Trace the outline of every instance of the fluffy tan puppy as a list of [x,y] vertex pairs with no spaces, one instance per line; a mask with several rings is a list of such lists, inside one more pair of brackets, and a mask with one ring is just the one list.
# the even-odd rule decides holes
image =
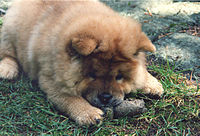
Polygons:
[[107,106],[116,106],[124,99],[124,95],[141,88],[146,93],[150,93],[154,95],[162,95],[163,91],[162,86],[156,79],[147,72],[145,65],[145,56],[143,51],[149,51],[153,52],[156,50],[154,46],[144,33],[142,32],[140,24],[129,18],[123,17],[119,15],[111,9],[98,1],[92,0],[82,0],[76,1],[64,0],[60,1],[46,0],[16,0],[8,11],[4,21],[2,32],[0,48],[0,78],[14,79],[18,74],[18,63],[32,80],[38,80],[40,87],[47,95],[50,100],[63,112],[80,125],[95,124],[99,122],[102,118],[103,112],[100,107]]

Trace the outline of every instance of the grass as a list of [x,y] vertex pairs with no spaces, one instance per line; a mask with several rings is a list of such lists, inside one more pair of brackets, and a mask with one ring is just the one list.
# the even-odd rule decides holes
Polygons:
[[159,136],[196,136],[200,135],[200,92],[198,83],[195,83],[187,80],[180,71],[175,71],[175,66],[170,66],[168,63],[164,65],[157,65],[153,64],[149,67],[149,71],[159,79],[163,85],[165,92],[163,96],[159,99],[156,99],[140,93],[130,94],[129,97],[143,99],[145,100],[148,112],[132,117],[127,117],[111,120],[109,119],[105,120],[101,126],[83,127],[79,127],[67,117],[64,116],[56,110],[52,103],[47,100],[45,95],[38,87],[37,83],[33,82],[22,72],[16,80],[6,80],[0,79],[0,135],[66,135],[118,135],[126,135],[141,136],[145,135],[152,136],[156,135]]
[[0,19],[0,27],[3,23],[3,20],[1,16]]
[[199,115],[200,107],[200,91],[198,86],[188,86],[187,79],[183,77],[180,72],[174,72],[174,67],[169,67],[169,64],[158,66],[153,64],[149,68],[161,81],[165,90],[163,97],[159,99],[155,99],[139,93],[137,94],[130,94],[129,97],[144,99],[148,108],[148,112],[138,116],[121,118],[112,120],[105,120],[100,127],[94,126],[89,128],[85,127],[78,127],[75,123],[64,116],[56,110],[52,103],[47,100],[44,93],[41,91],[36,83],[32,82],[22,72],[17,80],[0,80],[0,135],[14,135],[18,134],[25,135],[86,135],[139,135],[166,135],[164,136],[173,135],[181,136],[186,135],[200,135],[200,113]]

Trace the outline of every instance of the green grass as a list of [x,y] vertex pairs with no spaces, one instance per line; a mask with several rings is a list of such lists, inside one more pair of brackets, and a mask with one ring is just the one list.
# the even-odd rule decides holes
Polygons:
[[200,106],[199,107],[200,98],[199,92],[199,88],[195,86],[190,88],[186,84],[186,79],[178,72],[174,72],[174,67],[169,67],[169,65],[157,66],[152,64],[149,68],[161,81],[165,90],[163,97],[159,99],[154,99],[140,93],[128,95],[130,97],[144,99],[149,112],[133,117],[128,117],[110,120],[104,120],[103,124],[99,127],[95,126],[89,128],[85,127],[78,127],[75,123],[64,116],[56,110],[52,103],[47,100],[44,93],[39,88],[37,84],[30,81],[23,73],[15,80],[0,80],[0,135],[14,135],[19,134],[24,135],[28,134],[29,135],[128,135],[162,135],[164,136],[173,135],[181,136],[186,135],[200,135],[200,118],[199,114]]
[[0,25],[4,24],[3,23],[3,20],[1,16],[0,18]]
[[0,28],[3,23],[3,17],[0,16]]
[[[129,97],[143,99],[145,100],[148,112],[132,117],[126,117],[112,120],[106,119],[101,126],[85,127],[80,127],[57,111],[52,103],[47,100],[45,95],[39,88],[37,84],[33,82],[25,75],[22,72],[16,80],[6,80],[0,79],[0,135],[66,135],[101,135],[99,136],[108,135],[128,135],[141,136],[145,135],[170,136],[196,136],[200,135],[200,92],[198,84],[194,85],[187,85],[188,83],[187,79],[182,76],[181,72],[175,72],[175,67],[171,66],[168,64],[158,66],[153,64],[154,65],[149,66],[149,70],[161,81],[165,90],[164,95],[158,100],[140,93],[128,95]],[[1,25],[1,18],[0,23]]]

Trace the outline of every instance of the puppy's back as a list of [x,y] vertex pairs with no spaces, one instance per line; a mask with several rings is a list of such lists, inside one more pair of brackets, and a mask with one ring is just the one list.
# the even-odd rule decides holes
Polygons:
[[[15,0],[5,16],[4,24],[2,30],[2,37],[5,38],[5,41],[12,43],[14,48],[17,55],[16,57],[18,61],[22,66],[25,72],[30,73],[31,69],[38,69],[33,67],[37,66],[36,61],[36,56],[43,54],[43,51],[47,49],[49,50],[53,50],[52,46],[57,44],[54,39],[50,38],[56,33],[58,33],[63,29],[63,25],[66,28],[77,19],[81,17],[86,17],[92,14],[96,16],[101,15],[111,16],[117,14],[103,4],[95,0],[87,0],[77,1],[69,0],[65,1],[37,0]],[[34,71],[31,75],[35,75]]]

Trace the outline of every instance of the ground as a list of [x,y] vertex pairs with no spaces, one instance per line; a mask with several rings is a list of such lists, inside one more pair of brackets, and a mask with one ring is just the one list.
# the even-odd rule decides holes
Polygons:
[[[105,119],[101,126],[83,127],[79,127],[73,122],[56,110],[52,103],[47,100],[44,93],[39,88],[36,82],[32,82],[22,71],[16,80],[6,80],[0,79],[0,135],[86,135],[146,135],[150,136],[159,135],[173,135],[182,136],[189,135],[200,136],[200,91],[199,87],[200,67],[200,60],[199,56],[200,52],[200,3],[194,2],[174,2],[171,0],[144,0],[136,1],[112,0],[105,2],[110,6],[125,16],[130,16],[143,24],[143,29],[157,47],[157,54],[148,54],[149,71],[160,80],[163,85],[165,92],[163,96],[158,99],[139,93],[126,96],[131,99],[137,98],[145,101],[148,111],[140,115],[132,117],[125,117],[117,119]],[[9,5],[9,0],[0,0],[0,9],[6,10]],[[1,16],[0,21],[0,25],[4,22]]]
[[[155,55],[157,59],[153,61],[155,61],[159,59],[164,61],[168,59],[172,63],[176,63],[177,67],[176,69],[187,69],[187,75],[188,73],[192,74],[193,79],[196,79],[200,81],[200,21],[200,2],[173,2],[173,0],[156,0],[126,1],[120,2],[120,0],[110,0],[112,1],[104,1],[114,9],[122,14],[122,15],[129,16],[139,21],[143,26],[143,31],[145,31],[149,37],[157,47],[157,51]],[[119,1],[115,3],[114,1]],[[153,54],[148,54],[151,56]]]

